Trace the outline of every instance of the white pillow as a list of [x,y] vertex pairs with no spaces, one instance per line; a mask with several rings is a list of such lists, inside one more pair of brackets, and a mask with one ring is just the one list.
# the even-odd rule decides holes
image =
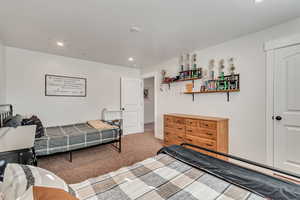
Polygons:
[[54,174],[44,169],[36,167],[16,164],[8,164],[5,170],[4,176],[3,187],[2,185],[5,200],[15,200],[20,197],[32,186],[37,186],[50,187],[62,189],[68,192],[73,193],[70,187],[60,178]]

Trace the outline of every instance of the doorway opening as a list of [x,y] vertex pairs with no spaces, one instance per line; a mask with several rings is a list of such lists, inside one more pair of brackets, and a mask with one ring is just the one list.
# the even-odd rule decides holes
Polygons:
[[155,78],[153,77],[148,77],[143,79],[144,83],[144,126],[144,132],[152,135],[155,136]]

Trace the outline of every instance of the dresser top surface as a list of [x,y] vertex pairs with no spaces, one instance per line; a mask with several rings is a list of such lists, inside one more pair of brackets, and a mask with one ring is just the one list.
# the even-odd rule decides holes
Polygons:
[[207,116],[193,115],[183,114],[173,113],[171,114],[165,114],[165,116],[178,117],[182,118],[197,119],[203,120],[216,121],[225,121],[229,120],[228,118],[212,117]]

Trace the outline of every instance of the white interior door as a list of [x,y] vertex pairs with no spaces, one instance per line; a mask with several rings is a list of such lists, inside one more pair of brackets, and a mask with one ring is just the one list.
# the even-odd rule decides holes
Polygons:
[[122,78],[121,81],[121,105],[123,112],[123,128],[124,134],[140,133],[144,132],[144,125],[143,102],[143,81],[140,79],[126,78]]
[[274,165],[279,168],[296,173],[300,174],[300,82],[300,45],[275,50],[274,87],[274,157]]

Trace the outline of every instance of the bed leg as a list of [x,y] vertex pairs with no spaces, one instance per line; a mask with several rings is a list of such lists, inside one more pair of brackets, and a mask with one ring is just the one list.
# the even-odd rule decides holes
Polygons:
[[122,148],[121,142],[121,138],[120,136],[119,143],[119,153],[121,153],[121,146]]
[[121,153],[122,147],[122,141],[121,143],[122,137],[122,130],[120,130],[119,133],[119,153]]
[[69,161],[72,162],[72,151],[70,151],[69,154]]
[[32,157],[33,161],[33,165],[36,166],[38,165],[36,154],[35,149],[36,148],[32,147],[32,155],[33,159]]

